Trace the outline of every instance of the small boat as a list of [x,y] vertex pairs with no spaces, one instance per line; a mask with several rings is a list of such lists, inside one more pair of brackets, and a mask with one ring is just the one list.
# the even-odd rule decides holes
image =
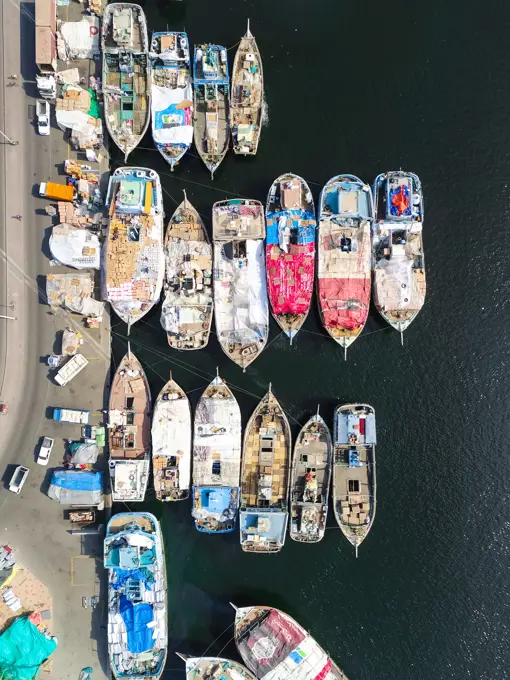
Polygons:
[[114,376],[110,392],[108,424],[109,464],[113,501],[140,502],[144,500],[148,482],[150,463],[150,436],[151,402],[149,386],[141,364],[129,349],[119,365]]
[[230,102],[231,125],[234,154],[256,155],[261,131],[264,100],[263,69],[260,54],[254,37],[251,33],[248,20],[247,32],[241,40],[237,50],[233,66],[231,98]]
[[197,530],[206,533],[226,533],[234,531],[238,514],[240,469],[241,463],[241,415],[239,406],[232,392],[223,380],[217,376],[204,391],[196,407],[194,423],[193,456],[193,505],[192,514]]
[[141,7],[135,4],[121,3],[107,4],[104,10],[102,33],[102,50],[103,56],[102,83],[104,102],[104,117],[108,131],[114,142],[124,154],[124,161],[140,142],[147,130],[149,124],[151,104],[151,88],[146,17]]
[[156,147],[163,157],[169,164],[172,171],[190,147],[193,139],[193,98],[189,45],[186,32],[157,32],[152,35],[150,53],[151,69],[152,135]]
[[233,199],[215,203],[213,207],[214,279],[214,299],[216,330],[219,342],[226,355],[245,370],[263,350],[267,342],[269,327],[264,247],[265,225],[263,206],[259,201],[248,199]]
[[268,286],[268,293],[274,318],[292,342],[308,315],[313,291],[315,258],[315,233],[316,229],[315,210],[312,194],[306,182],[295,174],[287,173],[277,178],[273,183],[269,192],[266,205],[267,238],[266,243],[266,267]]
[[233,605],[236,611],[234,636],[239,653],[245,664],[259,679],[276,680],[347,680],[346,676],[329,656],[311,636],[290,616],[278,609],[265,606],[257,606],[238,608]]
[[213,269],[212,248],[208,235],[201,217],[188,200],[184,191],[184,200],[177,208],[171,218],[166,232],[164,249],[165,253],[166,268],[161,323],[166,332],[169,345],[175,349],[189,350],[202,349],[208,344],[213,312],[213,300],[212,273]]
[[194,53],[194,135],[195,145],[200,156],[213,177],[216,170],[227,153],[230,135],[229,116],[229,80],[227,52],[223,46],[211,44],[195,46]]
[[108,571],[108,641],[109,665],[115,680],[158,680],[164,669],[167,653],[168,640],[167,621],[167,581],[163,539],[159,523],[151,513],[120,513],[113,516],[108,523],[104,543],[104,566]]
[[317,413],[301,428],[295,444],[291,474],[290,490],[290,514],[291,518],[290,531],[291,538],[299,542],[315,543],[323,538],[326,525],[330,484],[332,468],[333,446],[329,429],[322,417]]
[[346,174],[334,177],[325,186],[321,193],[319,214],[317,292],[320,316],[325,329],[334,340],[344,348],[344,353],[346,358],[348,348],[362,332],[369,313],[371,284],[371,227],[373,220],[373,203],[370,187],[355,176]]
[[366,537],[371,528],[376,513],[376,463],[375,459],[376,429],[375,412],[371,406],[364,404],[351,404],[335,408],[334,426],[333,506],[335,517],[343,534],[355,548],[357,557],[359,546]]
[[186,680],[256,680],[255,676],[244,666],[241,663],[227,659],[218,657],[189,657],[183,654],[177,652],[178,656],[186,662]]
[[164,217],[160,177],[155,171],[144,168],[132,167],[124,167],[116,169],[110,179],[106,204],[109,208],[109,228],[105,249],[105,296],[118,316],[128,325],[128,334],[131,325],[143,318],[159,300],[163,283],[164,272],[163,227]]
[[189,495],[191,464],[191,448],[192,428],[190,403],[185,393],[179,385],[171,377],[160,392],[155,403],[152,425],[152,455],[154,486],[157,500],[174,501],[186,499]]
[[291,433],[289,424],[284,411],[273,394],[269,384],[269,390],[254,411],[245,430],[241,479],[240,537],[242,549],[246,552],[263,553],[278,553],[284,545],[288,520],[289,476],[291,449]]
[[373,190],[374,194],[375,216],[372,241],[372,257],[374,300],[377,309],[383,318],[400,333],[403,343],[403,333],[415,318],[424,304],[426,292],[426,282],[422,234],[424,208],[421,182],[416,174],[402,171],[391,171],[380,175],[375,179]]

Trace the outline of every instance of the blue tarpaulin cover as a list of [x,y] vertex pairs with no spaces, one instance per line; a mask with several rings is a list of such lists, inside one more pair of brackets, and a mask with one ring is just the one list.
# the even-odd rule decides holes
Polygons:
[[20,617],[14,621],[10,627],[0,636],[0,678],[7,680],[31,680],[37,673],[41,664],[54,652],[57,644],[55,638],[49,639],[39,631],[35,625],[26,617]]
[[153,614],[152,605],[145,603],[133,605],[123,594],[120,599],[120,613],[126,627],[127,635],[127,647],[130,652],[135,654],[139,654],[152,649],[154,645],[152,637],[153,633],[153,629],[146,626],[153,621]]
[[57,468],[52,475],[48,492],[49,497],[63,504],[94,505],[99,505],[102,500],[103,476],[102,472],[87,471],[81,470],[69,470]]
[[147,589],[152,589],[152,582],[154,579],[153,575],[148,569],[129,570],[115,569],[115,582],[111,582],[111,587],[116,590],[120,589],[127,580],[135,580],[144,581]]

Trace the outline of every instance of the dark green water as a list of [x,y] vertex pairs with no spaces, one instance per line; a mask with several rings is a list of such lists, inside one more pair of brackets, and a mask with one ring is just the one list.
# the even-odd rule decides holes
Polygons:
[[[194,530],[188,502],[167,508],[151,501],[144,505],[162,518],[168,561],[171,649],[200,654],[234,621],[228,602],[274,605],[290,613],[327,648],[351,680],[393,680],[500,679],[510,677],[508,548],[509,544],[509,300],[510,59],[508,55],[510,7],[501,0],[491,3],[430,0],[426,2],[325,1],[145,0],[149,31],[186,28],[191,43],[212,41],[229,47],[238,42],[249,16],[263,58],[269,116],[256,159],[226,157],[213,184],[193,149],[173,176],[152,145],[150,132],[129,160],[132,165],[150,166],[162,174],[167,217],[182,198],[182,188],[208,222],[212,203],[236,194],[264,200],[272,180],[288,170],[307,178],[317,199],[322,185],[333,175],[349,171],[370,182],[381,171],[402,167],[419,173],[425,192],[425,246],[428,281],[427,304],[405,335],[405,347],[373,310],[363,335],[352,347],[346,364],[341,351],[322,331],[315,306],[292,348],[272,323],[269,347],[245,374],[222,354],[214,334],[206,351],[178,354],[167,347],[157,308],[131,331],[132,347],[145,366],[155,397],[171,371],[195,403],[217,368],[235,389],[245,422],[269,383],[291,417],[294,435],[319,404],[329,423],[337,403],[358,400],[374,405],[378,424],[378,505],[376,521],[357,559],[331,520],[322,544],[307,547],[288,540],[282,553],[271,557],[243,555],[236,535],[208,537]],[[207,652],[236,655],[231,628]],[[114,326],[116,359],[126,351],[125,326]],[[182,677],[182,662],[170,653],[167,676]]]

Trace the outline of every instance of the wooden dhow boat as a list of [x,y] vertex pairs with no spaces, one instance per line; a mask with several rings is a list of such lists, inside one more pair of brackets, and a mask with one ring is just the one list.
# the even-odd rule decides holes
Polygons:
[[315,259],[315,233],[316,229],[315,210],[312,194],[306,182],[297,175],[286,173],[274,181],[269,192],[266,205],[266,223],[267,227],[266,248],[266,268],[268,287],[268,294],[274,318],[289,338],[291,342],[308,316],[313,292]]
[[145,14],[139,5],[127,3],[112,3],[105,6],[102,29],[102,50],[103,56],[102,83],[104,102],[104,117],[108,131],[114,142],[124,154],[125,161],[132,150],[138,145],[148,128],[151,104],[151,83],[149,73],[150,67],[148,49],[147,24]]
[[140,502],[144,500],[149,476],[150,460],[150,435],[151,403],[150,392],[146,376],[140,363],[129,348],[115,372],[110,391],[108,422],[109,466],[113,501]]
[[241,478],[240,538],[242,548],[245,552],[264,553],[273,553],[281,551],[285,541],[288,518],[289,478],[291,451],[291,431],[285,412],[273,394],[269,384],[269,391],[263,398],[253,413],[245,429]]
[[155,494],[157,499],[163,501],[176,501],[188,498],[189,494],[191,467],[191,446],[192,432],[191,409],[189,401],[185,393],[179,385],[171,378],[161,390],[156,400],[152,422],[152,459]]
[[191,657],[177,652],[178,656],[186,662],[186,680],[256,680],[255,676],[244,666],[241,663],[227,659],[218,657]]
[[401,334],[401,340],[403,344],[403,333],[415,318],[424,304],[426,292],[426,282],[422,232],[424,215],[424,208],[421,182],[416,174],[402,171],[391,171],[380,175],[375,179],[373,190],[374,194],[375,218],[373,229],[372,248],[373,288],[375,305],[382,317]]
[[113,678],[117,680],[158,680],[164,669],[167,653],[168,640],[167,621],[167,581],[163,539],[160,526],[153,514],[145,513],[118,513],[108,522],[104,544],[104,566],[108,571],[108,626],[107,630],[109,663]]
[[229,114],[229,80],[227,52],[223,46],[211,44],[195,46],[194,53],[194,135],[195,145],[200,156],[213,177],[216,170],[227,153],[230,135]]
[[329,428],[318,412],[302,428],[295,443],[291,473],[290,492],[290,537],[299,542],[313,543],[319,541],[323,538],[326,526],[333,457],[333,446]]
[[247,32],[241,40],[236,53],[233,67],[230,105],[231,125],[234,154],[251,155],[256,155],[261,131],[264,101],[263,73],[261,57],[255,39],[251,33],[248,19]]
[[116,169],[110,178],[106,204],[109,208],[109,227],[106,245],[103,249],[105,256],[104,296],[110,303],[115,312],[128,326],[128,334],[131,325],[143,318],[159,300],[164,276],[163,225],[164,217],[161,185],[159,176],[155,171],[137,167],[124,167]]
[[189,46],[187,34],[183,32],[157,32],[152,35],[150,50],[151,72],[151,81],[152,135],[156,147],[163,157],[169,164],[172,171],[192,144],[193,134],[193,96]]
[[265,223],[263,206],[259,201],[248,199],[232,199],[215,203],[213,207],[214,279],[214,297],[215,319],[217,336],[224,353],[244,370],[254,361],[264,348],[267,342],[269,327],[266,274],[265,269]]
[[375,459],[376,429],[375,413],[373,408],[366,404],[351,404],[335,408],[334,426],[333,506],[335,517],[343,534],[355,548],[357,557],[359,547],[372,527],[376,510],[376,463]]
[[185,350],[201,349],[207,345],[212,321],[213,309],[213,297],[212,274],[213,270],[212,247],[202,219],[198,213],[188,200],[184,191],[184,200],[177,208],[171,218],[165,236],[165,272],[164,295],[161,317],[161,323],[166,332],[169,345],[174,349]]
[[371,284],[371,228],[373,221],[373,202],[370,187],[353,175],[337,175],[329,181],[321,192],[319,214],[317,293],[320,316],[325,329],[334,340],[344,348],[344,354],[346,359],[348,348],[362,332],[369,312]]
[[193,447],[193,501],[192,514],[197,530],[207,533],[227,533],[235,530],[239,504],[239,490],[241,459],[241,413],[237,401],[226,383],[217,375],[201,396],[195,411]]
[[331,658],[310,635],[292,618],[280,610],[265,606],[257,606],[238,608],[233,605],[236,611],[234,636],[239,653],[245,664],[256,676],[259,680],[347,680],[345,675]]

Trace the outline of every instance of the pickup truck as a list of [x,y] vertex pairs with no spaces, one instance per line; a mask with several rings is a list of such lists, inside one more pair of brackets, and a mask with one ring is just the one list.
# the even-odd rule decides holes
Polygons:
[[82,355],[78,353],[70,359],[59,369],[54,378],[56,383],[61,386],[65,386],[69,382],[88,364],[88,360]]
[[49,437],[43,437],[36,463],[37,462],[40,465],[46,466],[48,463],[54,443],[54,439]]
[[56,422],[61,422],[85,425],[89,424],[90,415],[90,411],[77,409],[55,408],[53,410],[53,420]]
[[36,102],[36,110],[38,130],[39,134],[45,136],[50,135],[50,105],[48,101],[44,100],[40,100]]
[[17,466],[13,474],[9,483],[9,490],[14,493],[18,494],[20,493],[28,475],[29,469],[21,465]]

